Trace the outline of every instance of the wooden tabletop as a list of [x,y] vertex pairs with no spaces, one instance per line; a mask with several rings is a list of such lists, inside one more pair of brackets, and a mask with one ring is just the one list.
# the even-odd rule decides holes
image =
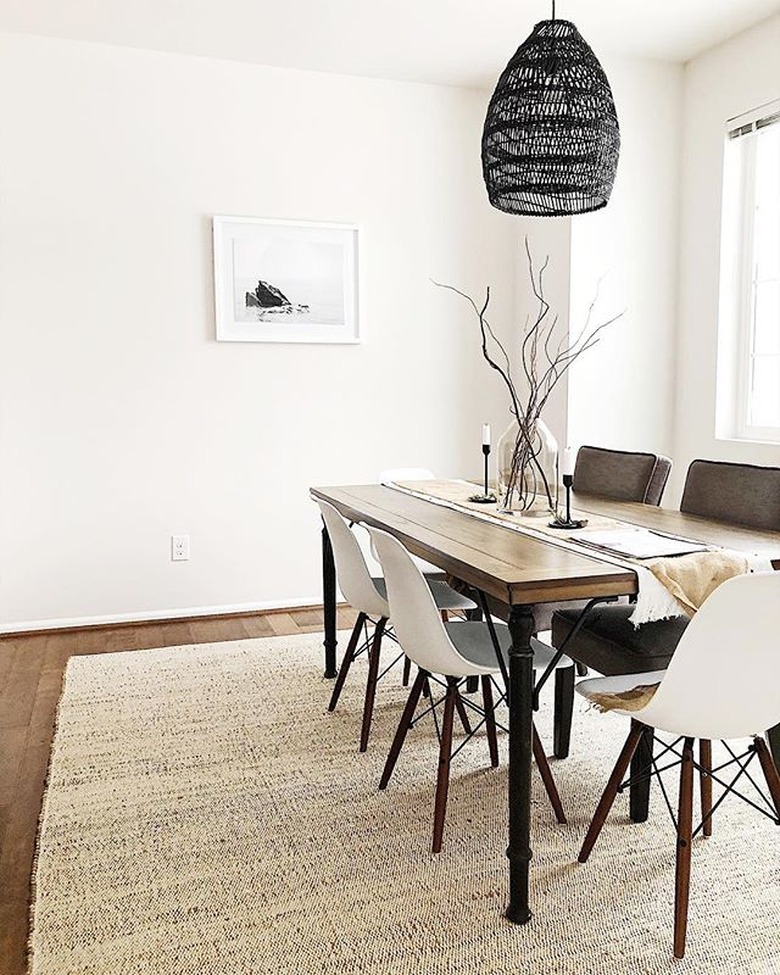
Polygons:
[[630,570],[599,561],[597,557],[571,552],[471,516],[377,484],[372,485],[311,488],[312,495],[330,502],[348,519],[388,530],[402,541],[411,552],[439,566],[445,571],[510,605],[516,605],[600,596],[634,594],[637,590],[636,575]]
[[[311,488],[311,495],[331,502],[347,519],[386,529],[400,539],[410,551],[511,606],[610,595],[632,595],[638,590],[634,571],[600,561],[596,554],[576,553],[471,516],[377,484]],[[590,495],[579,495],[573,498],[573,508],[712,544],[765,555],[780,569],[780,532],[756,531],[674,511],[632,502],[613,501]]]
[[763,555],[772,561],[775,569],[780,569],[780,533],[752,529],[737,525],[732,525],[694,515],[634,502],[615,501],[591,495],[576,495],[572,494],[572,507],[585,512],[612,518],[657,531],[743,552]]

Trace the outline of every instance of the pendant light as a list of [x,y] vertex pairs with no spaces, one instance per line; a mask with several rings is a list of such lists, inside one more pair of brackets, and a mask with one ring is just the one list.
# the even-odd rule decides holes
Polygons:
[[552,2],[552,19],[539,22],[506,66],[490,100],[482,138],[482,169],[491,205],[514,215],[559,216],[578,214],[600,209],[607,204],[613,187],[620,148],[620,133],[610,86],[598,59],[572,22],[555,19],[555,0]]

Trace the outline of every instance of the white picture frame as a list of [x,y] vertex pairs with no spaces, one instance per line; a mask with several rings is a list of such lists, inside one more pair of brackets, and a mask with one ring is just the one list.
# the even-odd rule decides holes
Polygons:
[[249,342],[355,344],[360,342],[358,298],[358,227],[351,224],[307,222],[246,217],[213,216],[213,227],[216,336],[218,341]]

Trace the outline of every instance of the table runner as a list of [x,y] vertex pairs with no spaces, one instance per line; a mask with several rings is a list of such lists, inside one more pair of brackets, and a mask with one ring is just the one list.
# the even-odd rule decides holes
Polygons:
[[[729,577],[749,571],[769,570],[773,567],[768,560],[754,554],[734,552],[709,546],[706,552],[661,559],[639,560],[584,548],[576,542],[575,532],[551,528],[547,523],[550,517],[546,507],[542,516],[501,513],[494,509],[486,511],[485,506],[468,500],[478,489],[475,484],[463,480],[387,481],[386,486],[442,506],[461,511],[473,517],[496,524],[589,558],[629,569],[636,573],[638,582],[637,600],[630,621],[637,627],[645,623],[693,613],[714,588]],[[587,517],[589,529],[624,527],[629,523],[573,509],[571,518]]]

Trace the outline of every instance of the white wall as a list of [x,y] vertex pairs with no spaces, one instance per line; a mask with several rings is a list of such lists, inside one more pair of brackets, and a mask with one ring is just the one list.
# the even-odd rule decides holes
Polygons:
[[673,493],[678,495],[690,460],[700,457],[770,465],[780,465],[780,447],[776,445],[719,440],[715,436],[715,399],[720,258],[721,190],[725,121],[730,118],[780,97],[780,17],[775,17],[692,60],[685,68],[684,153],[681,184],[681,277],[677,358]]
[[[479,140],[488,93],[302,72],[40,38],[0,35],[0,446],[0,630],[50,624],[54,621],[153,616],[319,600],[318,523],[308,485],[368,481],[384,466],[424,465],[444,474],[479,474],[479,424],[489,419],[498,435],[508,421],[504,389],[480,358],[477,324],[464,302],[430,284],[431,276],[479,296],[492,285],[491,320],[512,343],[529,305],[522,241],[526,232],[536,256],[550,255],[549,298],[576,329],[604,271],[602,315],[624,307],[627,313],[580,362],[546,416],[560,441],[664,451],[676,460],[668,504],[675,504],[687,462],[695,455],[780,464],[778,447],[717,442],[713,434],[723,120],[778,96],[778,17],[681,67],[660,62],[604,58],[622,128],[621,164],[609,208],[574,220],[518,220],[490,209],[481,183]],[[232,344],[214,342],[210,218],[214,213],[353,222],[362,227],[364,345],[356,347]],[[192,561],[171,564],[168,540],[173,533],[191,534]]]
[[652,60],[604,58],[603,64],[612,88],[621,129],[621,152],[614,190],[607,208],[571,219],[571,331],[581,329],[597,290],[600,296],[591,319],[595,325],[622,311],[623,316],[603,331],[598,345],[584,353],[572,368],[569,376],[568,437],[573,446],[589,443],[611,448],[671,453],[674,382],[674,335],[676,323],[680,141],[683,73],[680,65]]
[[[485,418],[499,426],[505,414],[503,393],[480,358],[476,324],[460,299],[430,285],[430,276],[476,294],[491,283],[496,324],[512,319],[515,223],[487,205],[479,167],[479,141],[487,95],[453,89],[323,75],[62,41],[0,34],[0,445],[2,460],[0,491],[0,628],[10,629],[60,620],[183,613],[219,608],[316,601],[320,594],[318,521],[307,486],[368,481],[384,466],[425,465],[445,474],[480,473],[479,428]],[[215,343],[209,218],[214,213],[359,223],[362,228],[364,345],[349,347]],[[190,533],[192,561],[170,563],[169,536]]]

